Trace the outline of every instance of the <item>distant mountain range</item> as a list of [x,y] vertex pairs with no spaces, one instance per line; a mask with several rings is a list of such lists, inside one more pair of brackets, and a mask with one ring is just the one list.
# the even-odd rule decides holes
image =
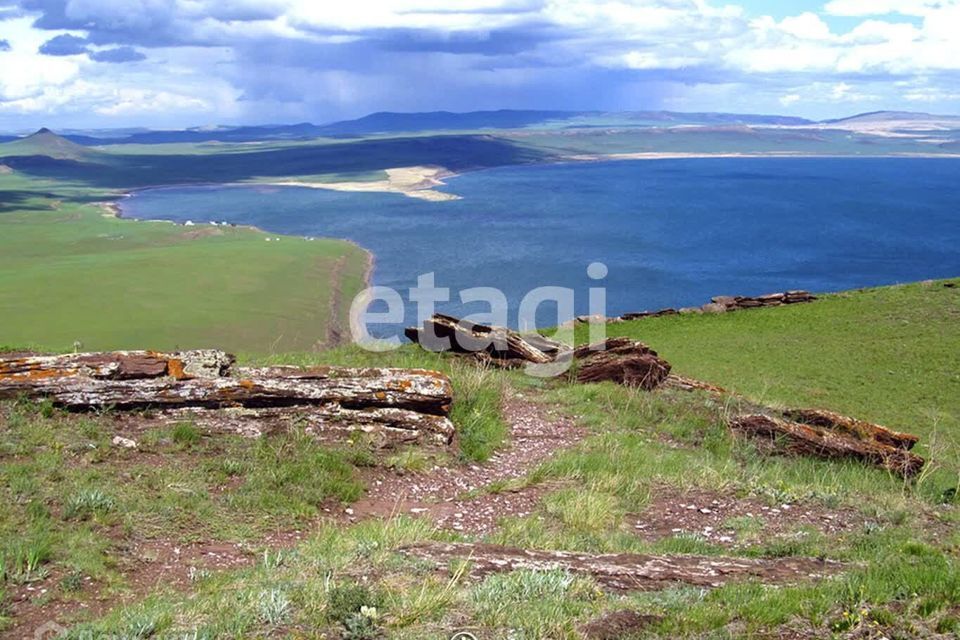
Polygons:
[[[882,111],[860,114],[846,118],[818,121],[788,116],[718,113],[685,113],[665,111],[613,112],[591,111],[545,111],[500,110],[457,113],[442,111],[418,113],[381,112],[351,120],[322,125],[307,123],[284,125],[200,127],[182,130],[154,131],[138,129],[79,131],[68,131],[61,137],[84,147],[103,145],[219,142],[230,143],[305,140],[322,137],[351,137],[430,132],[470,132],[511,129],[542,129],[567,130],[605,128],[613,129],[692,126],[825,127],[843,129],[887,129],[891,130],[960,129],[960,116],[941,116],[912,112]],[[46,131],[42,130],[28,137],[0,136],[0,142],[25,141]]]

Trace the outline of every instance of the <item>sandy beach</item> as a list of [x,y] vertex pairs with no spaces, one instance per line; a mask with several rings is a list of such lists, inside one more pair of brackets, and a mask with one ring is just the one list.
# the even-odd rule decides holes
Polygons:
[[412,166],[386,169],[387,179],[383,180],[363,182],[337,182],[277,181],[268,184],[279,186],[294,186],[350,192],[372,192],[399,193],[409,197],[438,202],[461,199],[457,195],[436,191],[435,187],[444,185],[443,179],[457,175],[443,167],[435,166]]

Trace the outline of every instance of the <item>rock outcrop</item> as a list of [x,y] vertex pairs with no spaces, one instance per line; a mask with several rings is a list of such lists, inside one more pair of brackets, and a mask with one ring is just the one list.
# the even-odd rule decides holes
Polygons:
[[820,578],[836,573],[843,568],[841,564],[810,558],[747,559],[715,556],[705,557],[688,555],[592,554],[574,552],[526,550],[489,544],[453,543],[424,543],[400,549],[402,554],[434,563],[437,567],[448,568],[467,565],[473,578],[520,569],[547,571],[560,569],[575,575],[590,577],[607,590],[619,592],[661,590],[683,585],[705,588],[717,588],[733,582],[755,579],[768,583],[789,583]]
[[[808,292],[801,290],[793,290],[785,292],[773,293],[754,297],[744,296],[714,296],[709,303],[696,307],[685,307],[681,309],[667,308],[654,311],[646,311],[626,313],[614,318],[607,319],[607,322],[620,322],[673,315],[714,314],[719,314],[733,311],[805,303],[815,301],[817,297]],[[587,322],[588,318],[578,318],[578,322]]]
[[609,381],[626,386],[638,387],[651,390],[661,385],[670,373],[671,365],[643,343],[626,338],[609,339],[604,342],[574,349],[562,343],[537,334],[522,334],[506,328],[482,325],[437,313],[420,328],[407,328],[406,336],[426,350],[466,355],[498,367],[509,368],[527,365],[559,365],[557,372],[569,370],[576,381],[582,383]]
[[[846,423],[867,424],[843,416],[843,421],[831,422],[831,426],[818,426],[814,424],[798,422],[763,414],[739,415],[731,419],[729,424],[733,430],[763,442],[769,449],[776,452],[830,459],[851,459],[882,468],[905,478],[910,478],[919,474],[925,465],[924,459],[902,447],[888,444],[892,432],[876,425],[871,430],[851,431]],[[916,437],[903,434],[894,434],[903,438],[902,442],[916,441]],[[792,415],[811,415],[794,411]]]
[[51,401],[57,407],[72,411],[109,409],[121,412],[145,409],[154,410],[157,420],[189,420],[210,429],[255,435],[265,430],[299,424],[322,439],[338,439],[364,434],[379,447],[415,442],[450,443],[455,429],[448,418],[453,390],[447,377],[434,371],[411,369],[326,367],[303,368],[287,367],[233,368],[234,357],[219,351],[193,351],[173,353],[131,351],[119,352],[0,358],[0,398],[24,398]]
[[504,327],[488,326],[442,314],[435,314],[424,322],[423,326],[407,328],[404,335],[430,352],[449,352],[471,356],[498,367],[509,368],[530,364],[549,364],[569,350],[566,345],[537,334],[522,334]]
[[670,374],[671,365],[645,344],[628,338],[612,338],[602,343],[578,348],[573,353],[575,365],[575,379],[581,383],[587,383],[608,381],[627,386],[652,390],[661,385]]

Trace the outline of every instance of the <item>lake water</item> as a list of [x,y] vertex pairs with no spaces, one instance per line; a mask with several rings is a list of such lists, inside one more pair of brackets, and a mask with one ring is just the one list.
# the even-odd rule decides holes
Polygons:
[[[438,307],[455,315],[485,311],[485,305],[460,305],[455,292],[474,286],[498,287],[507,295],[513,326],[518,303],[528,291],[547,284],[575,289],[577,313],[587,313],[587,289],[599,284],[587,277],[587,265],[598,260],[608,266],[608,276],[599,283],[607,288],[608,314],[701,304],[718,294],[750,295],[799,288],[822,292],[960,275],[960,161],[949,159],[825,159],[801,158],[729,159],[716,158],[567,164],[509,167],[470,173],[451,179],[443,190],[463,197],[458,201],[428,202],[393,194],[344,193],[293,187],[180,187],[142,191],[122,202],[125,215],[137,218],[204,222],[214,220],[253,225],[275,233],[349,238],[376,255],[375,284],[396,287],[405,295],[421,273],[434,272],[437,285],[452,288],[455,301]],[[554,312],[540,322],[556,324]]]

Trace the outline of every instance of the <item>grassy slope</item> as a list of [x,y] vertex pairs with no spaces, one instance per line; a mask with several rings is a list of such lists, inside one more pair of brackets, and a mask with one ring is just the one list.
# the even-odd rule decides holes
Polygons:
[[[367,257],[361,249],[341,241],[285,238],[280,242],[264,242],[264,234],[251,230],[200,225],[191,228],[114,219],[98,206],[76,202],[104,195],[85,188],[72,189],[15,176],[0,176],[0,195],[5,188],[27,195],[0,214],[0,312],[4,317],[0,343],[68,351],[77,340],[87,349],[218,347],[264,353],[312,348],[327,338],[333,299],[338,298],[340,326],[345,326],[350,298],[362,287]],[[337,260],[342,260],[337,283],[330,278]]]
[[[624,596],[603,594],[588,580],[571,581],[562,575],[519,572],[473,584],[458,574],[440,575],[391,551],[404,543],[449,537],[414,521],[322,526],[294,550],[266,557],[251,568],[198,578],[186,594],[163,588],[144,601],[121,607],[98,623],[77,628],[76,633],[130,635],[141,629],[199,637],[278,636],[319,637],[358,627],[400,638],[443,638],[462,628],[476,629],[479,637],[576,638],[578,625],[602,612],[627,608],[662,617],[643,637],[884,637],[923,638],[960,629],[959,510],[940,500],[959,481],[955,447],[945,446],[938,470],[912,485],[860,464],[760,456],[749,443],[731,438],[723,422],[737,401],[717,402],[699,393],[633,391],[610,385],[577,385],[529,380],[517,374],[471,373],[468,364],[407,349],[384,357],[348,349],[328,354],[276,356],[275,361],[443,367],[454,373],[459,429],[482,417],[477,439],[496,438],[495,405],[488,390],[509,383],[565,412],[579,416],[591,436],[515,485],[548,484],[543,504],[527,517],[508,520],[492,541],[531,548],[740,555],[750,557],[821,556],[851,564],[840,578],[776,589],[749,584],[703,592],[694,588]],[[914,285],[830,297],[815,304],[702,318],[671,318],[620,325],[614,329],[644,338],[674,361],[679,372],[706,378],[757,396],[804,404],[819,404],[918,428],[927,442],[931,432],[922,420],[931,408],[942,415],[941,430],[956,429],[956,347],[960,334],[956,290]],[[273,523],[297,519],[298,504],[309,514],[316,496],[285,484],[283,501],[256,504],[272,494],[259,479],[270,457],[252,457],[212,438],[194,445],[162,432],[151,446],[174,458],[182,447],[199,447],[205,463],[183,479],[190,487],[154,482],[152,492],[114,484],[112,468],[129,468],[131,454],[69,445],[103,432],[42,411],[7,423],[4,462],[20,471],[6,474],[8,503],[24,532],[38,522],[59,535],[95,536],[99,528],[127,520],[129,535],[191,535],[189,523],[199,518],[209,533],[211,514],[223,514],[213,527],[221,533],[251,540],[257,529],[239,526],[257,514]],[[852,515],[853,526],[831,537],[805,525],[769,533],[760,518],[737,518],[725,526],[738,531],[738,545],[729,549],[689,532],[646,543],[623,518],[643,510],[655,493],[665,488],[710,490],[801,509],[828,509]],[[106,550],[94,548],[53,546],[39,568],[78,565],[78,571],[112,578],[111,589],[123,594],[123,581],[95,561]],[[64,519],[61,505],[73,503],[80,488],[101,488],[117,497],[115,505],[80,522]],[[311,476],[332,496],[348,497],[356,490],[336,465],[363,459],[343,451]],[[180,517],[159,531],[136,525],[153,502],[180,507]],[[859,374],[863,368],[923,378],[926,386],[888,384]],[[245,483],[224,492],[214,491],[218,476],[238,468]],[[282,461],[274,478],[298,479],[296,458]],[[359,605],[377,606],[377,619],[358,619]],[[54,482],[57,466],[69,469],[68,484]],[[95,467],[77,463],[95,454],[106,458]],[[35,462],[8,457],[36,450]],[[57,587],[54,597],[84,597]],[[240,511],[219,511],[230,503],[244,505]]]
[[960,450],[960,312],[960,288],[946,288],[939,282],[881,288],[823,296],[817,303],[737,313],[642,320],[609,326],[609,336],[630,336],[653,345],[681,374],[703,379],[758,399],[778,403],[829,407],[922,435],[928,443],[935,434]]

